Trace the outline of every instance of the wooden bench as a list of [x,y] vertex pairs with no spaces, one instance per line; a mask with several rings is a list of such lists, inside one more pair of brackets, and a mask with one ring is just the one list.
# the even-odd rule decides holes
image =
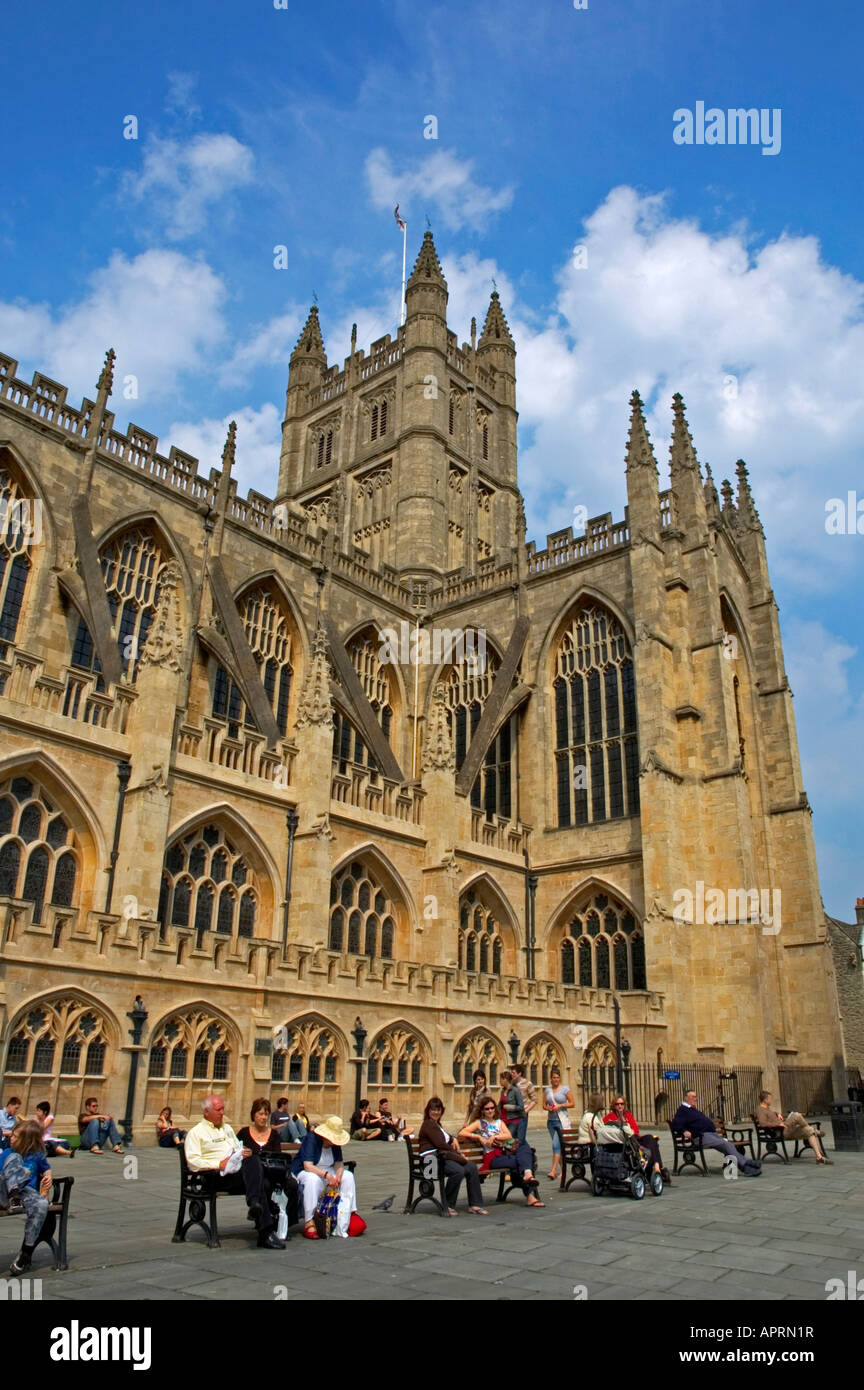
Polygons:
[[[787,1142],[794,1142],[793,1158],[798,1158],[811,1147],[806,1139],[797,1138],[793,1141],[784,1139],[783,1127],[763,1126],[758,1123],[755,1115],[750,1115],[757,1137],[757,1158],[761,1159],[763,1144],[765,1148],[765,1158],[775,1156],[788,1165],[789,1158],[786,1146]],[[813,1125],[822,1155],[825,1156],[824,1137],[820,1124],[817,1123]]]
[[[560,1191],[567,1191],[575,1181],[583,1181],[591,1190],[592,1180],[590,1171],[593,1159],[594,1147],[592,1143],[579,1140],[579,1129],[561,1130],[560,1136],[562,1168],[560,1182]],[[567,1174],[568,1166],[572,1169],[569,1178]]]
[[[49,1215],[55,1216],[54,1229],[50,1237],[40,1233],[35,1246],[44,1243],[49,1244],[54,1258],[53,1269],[64,1272],[68,1267],[67,1248],[67,1231],[72,1187],[75,1179],[71,1176],[56,1177],[52,1174],[53,1187],[49,1205]],[[16,1207],[8,1214],[23,1215],[23,1208]]]
[[[421,1156],[419,1139],[406,1137],[404,1142],[409,1164],[409,1188],[403,1213],[413,1215],[421,1202],[429,1201],[436,1207],[440,1216],[449,1216],[445,1193],[446,1177],[444,1167],[446,1155],[431,1153]],[[497,1169],[478,1174],[482,1184],[488,1178],[499,1179],[496,1202],[504,1202],[513,1190],[524,1192],[525,1188],[516,1175],[505,1169]],[[479,1169],[487,1152],[478,1141],[460,1140],[460,1150],[465,1157],[476,1164]],[[534,1171],[536,1177],[536,1152],[532,1149]],[[415,1186],[419,1188],[418,1196],[414,1196]]]
[[[187,1164],[184,1144],[176,1146],[180,1157],[180,1172],[181,1188],[179,1208],[172,1243],[185,1242],[187,1231],[194,1226],[200,1226],[205,1236],[208,1248],[216,1248],[220,1246],[216,1204],[218,1198],[243,1197],[243,1193],[226,1192],[221,1186],[219,1174],[214,1171],[191,1171]],[[282,1143],[280,1155],[268,1154],[262,1157],[268,1169],[280,1168],[289,1173],[291,1164],[300,1148],[299,1142]],[[346,1161],[343,1166],[353,1173],[356,1166],[355,1161]],[[185,1218],[187,1202],[189,1206],[189,1219]]]

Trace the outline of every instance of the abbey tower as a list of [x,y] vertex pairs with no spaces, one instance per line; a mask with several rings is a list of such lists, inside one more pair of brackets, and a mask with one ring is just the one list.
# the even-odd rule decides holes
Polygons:
[[[674,397],[669,486],[663,490],[639,395],[632,395],[626,451],[627,513],[549,535],[544,550],[527,541],[517,476],[516,348],[497,294],[462,347],[447,326],[447,285],[428,232],[407,286],[405,326],[331,366],[313,307],[291,359],[275,495],[238,497],[231,471],[244,443],[231,426],[220,466],[203,476],[194,460],[136,425],[114,429],[110,352],[94,399],[74,408],[57,382],[17,380],[15,360],[0,356],[0,929],[0,1026],[5,1092],[50,1102],[64,1129],[90,1092],[123,1114],[132,1057],[141,1054],[131,1120],[146,1143],[163,1104],[186,1121],[215,1085],[239,1118],[257,1093],[305,1097],[310,1114],[350,1111],[357,1082],[415,1117],[430,1093],[461,1106],[476,1064],[498,1076],[514,1041],[538,1081],[556,1060],[577,1086],[582,1072],[611,1084],[621,1035],[635,1065],[673,1060],[759,1067],[771,1089],[783,1067],[834,1067],[840,1095],[844,1043],[764,537],[743,462],[719,490],[697,457],[681,397]],[[382,660],[381,633],[406,627],[413,641],[468,629],[484,633],[487,659]]]

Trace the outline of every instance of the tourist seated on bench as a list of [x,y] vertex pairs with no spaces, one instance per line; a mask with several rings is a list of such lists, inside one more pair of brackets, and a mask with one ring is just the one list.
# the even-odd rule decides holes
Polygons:
[[318,1239],[313,1219],[318,1202],[326,1184],[339,1189],[340,1197],[336,1234],[347,1237],[350,1217],[356,1210],[356,1192],[354,1174],[343,1166],[342,1146],[350,1142],[350,1132],[345,1129],[340,1116],[331,1116],[307,1133],[292,1164],[292,1173],[298,1181],[302,1197],[304,1217],[304,1237]]
[[760,1128],[778,1131],[783,1140],[797,1140],[807,1144],[815,1151],[817,1162],[831,1165],[832,1161],[823,1154],[815,1128],[806,1121],[805,1117],[798,1112],[790,1112],[786,1117],[771,1108],[772,1094],[766,1091],[761,1091],[758,1106],[753,1117]]
[[[240,1129],[236,1136],[243,1146],[244,1158],[254,1154],[260,1157],[266,1154],[281,1155],[281,1144],[288,1141],[284,1136],[285,1130],[272,1127],[272,1116],[269,1102],[263,1097],[253,1101],[250,1113],[251,1124]],[[298,1220],[298,1200],[299,1188],[296,1180],[287,1170],[287,1157],[284,1169],[276,1166],[269,1169],[264,1159],[264,1181],[266,1193],[273,1209],[274,1219],[278,1220],[278,1209],[272,1201],[272,1193],[278,1186],[284,1192],[287,1204],[288,1226],[296,1225]]]
[[0,1109],[0,1149],[7,1149],[10,1143],[11,1135],[19,1121],[18,1113],[22,1102],[17,1096],[13,1096],[8,1099],[4,1108]]
[[589,1094],[586,1101],[586,1108],[579,1122],[578,1135],[579,1143],[596,1143],[595,1130],[597,1124],[602,1122],[603,1114],[605,1107],[603,1095],[598,1090]]
[[359,1107],[352,1115],[349,1128],[352,1140],[373,1140],[381,1137],[381,1127],[370,1108],[369,1098],[362,1098],[359,1103]]
[[55,1138],[52,1133],[54,1118],[48,1102],[42,1102],[37,1105],[35,1119],[40,1124],[42,1132],[42,1137],[46,1152],[49,1157],[56,1155],[74,1158],[74,1150],[69,1147],[64,1140]]
[[546,1205],[537,1199],[538,1184],[534,1176],[532,1151],[526,1142],[519,1144],[500,1115],[499,1108],[493,1098],[482,1103],[480,1117],[463,1128],[457,1137],[478,1140],[487,1152],[480,1172],[504,1170],[511,1170],[511,1181],[517,1181],[525,1190],[526,1204],[532,1207],[542,1207]]
[[282,1097],[277,1100],[276,1110],[270,1115],[270,1124],[280,1133],[280,1143],[301,1142],[306,1133],[306,1127],[302,1122],[294,1119],[290,1111],[290,1103],[288,1097]]
[[20,1201],[25,1217],[24,1237],[20,1252],[10,1267],[10,1273],[15,1276],[21,1275],[31,1266],[33,1251],[41,1235],[48,1240],[53,1233],[54,1217],[49,1212],[49,1202],[52,1185],[51,1171],[45,1156],[41,1124],[34,1120],[19,1122],[11,1134],[10,1147],[0,1152],[0,1205],[6,1206],[14,1196]]
[[461,1153],[457,1140],[442,1128],[441,1122],[444,1112],[444,1102],[438,1097],[432,1097],[426,1105],[419,1133],[420,1158],[433,1153],[441,1156],[445,1178],[445,1195],[449,1216],[457,1216],[455,1205],[460,1184],[465,1178],[470,1213],[480,1215],[489,1215],[482,1203],[482,1189],[477,1166]]
[[658,1139],[653,1135],[641,1135],[636,1120],[627,1109],[624,1097],[618,1096],[613,1101],[612,1111],[604,1117],[604,1124],[616,1126],[623,1124],[625,1135],[628,1127],[630,1132],[638,1141],[640,1147],[647,1155],[654,1171],[660,1172],[664,1180],[664,1185],[671,1185],[671,1177],[667,1169],[663,1166]]
[[756,1176],[761,1174],[761,1161],[743,1156],[732,1142],[719,1136],[711,1119],[696,1107],[696,1091],[689,1091],[670,1122],[671,1128],[685,1137],[698,1136],[701,1140],[703,1148],[716,1149],[729,1156],[734,1157],[740,1172],[745,1175]]
[[170,1148],[179,1146],[185,1140],[186,1131],[176,1127],[173,1122],[171,1107],[164,1107],[157,1118],[156,1124],[157,1142],[159,1146]]
[[[276,1237],[275,1230],[278,1214],[274,1215],[265,1181],[265,1172],[259,1155],[241,1147],[232,1127],[224,1122],[224,1103],[220,1096],[210,1096],[204,1101],[203,1112],[204,1118],[188,1132],[184,1145],[186,1163],[192,1172],[212,1172],[219,1177],[226,1193],[245,1194],[250,1216],[254,1221],[258,1235],[258,1248],[284,1249],[286,1243]],[[225,1170],[235,1150],[243,1155],[239,1170],[226,1175]]]
[[78,1124],[81,1141],[80,1148],[95,1154],[102,1154],[101,1145],[107,1140],[112,1146],[115,1153],[124,1153],[112,1114],[98,1114],[98,1098],[92,1097],[85,1100],[83,1112],[79,1115]]

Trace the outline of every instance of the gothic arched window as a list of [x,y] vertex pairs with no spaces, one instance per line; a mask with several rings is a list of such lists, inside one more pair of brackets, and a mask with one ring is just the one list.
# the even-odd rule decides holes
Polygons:
[[331,914],[328,946],[330,950],[364,955],[372,959],[380,955],[384,960],[393,959],[396,909],[390,897],[374,872],[361,860],[354,860],[331,880]]
[[332,1029],[314,1019],[297,1020],[280,1028],[275,1035],[271,1066],[271,1080],[275,1083],[306,1087],[310,1085],[322,1088],[315,1093],[329,1103],[341,1081],[342,1053],[338,1039]]
[[7,645],[14,642],[31,565],[29,550],[36,533],[38,500],[25,497],[23,486],[0,460],[0,658],[5,658]]
[[[393,745],[393,722],[395,697],[388,665],[382,662],[379,654],[382,644],[380,637],[366,630],[356,635],[348,645],[347,651],[364,691],[387,742]],[[344,775],[349,764],[378,770],[375,758],[358,731],[345,714],[337,709],[334,716],[333,758],[338,764],[340,774]]]
[[[367,1067],[367,1081],[370,1088],[390,1089],[419,1088],[423,1085],[423,1049],[418,1036],[395,1025],[381,1033],[370,1046]],[[409,1103],[412,1097],[407,1095],[401,1103]]]
[[189,833],[169,847],[164,858],[158,915],[163,938],[168,925],[183,927],[193,925],[200,936],[212,929],[224,936],[253,937],[260,899],[259,886],[246,858],[234,845],[220,825],[208,824]]
[[[100,549],[100,560],[112,622],[114,626],[124,677],[130,684],[136,681],[141,657],[158,604],[160,579],[168,559],[165,555],[152,527],[143,524],[119,533]],[[73,640],[71,662],[73,666],[98,673],[100,668],[91,633],[81,617]]]
[[93,1083],[103,1080],[110,1070],[109,1048],[112,1043],[108,1022],[99,1008],[73,996],[44,998],[29,1006],[25,1015],[14,1022],[6,1056],[3,1089],[5,1095],[10,1090],[22,1097],[24,1112],[28,1111],[44,1097],[36,1091],[50,1093],[53,1087],[62,1087],[63,1108],[77,1114],[83,1109],[82,1098]]
[[457,1088],[470,1089],[474,1071],[481,1070],[485,1072],[488,1085],[493,1088],[498,1083],[499,1071],[505,1068],[505,1054],[503,1045],[483,1030],[475,1030],[462,1038],[455,1046],[453,1055],[454,1083]]
[[645,954],[643,933],[631,911],[616,899],[602,893],[588,900],[573,915],[560,945],[561,983],[590,988],[624,990],[646,990]]
[[557,645],[555,686],[556,772],[558,825],[564,827],[635,815],[639,808],[635,684],[633,664],[624,630],[613,615],[598,605],[583,604],[576,612]]
[[[273,586],[265,584],[248,591],[237,603],[246,636],[255,661],[280,734],[286,737],[293,672],[293,627],[286,606]],[[238,689],[224,668],[216,664],[213,688],[212,717],[227,722],[229,737],[237,739],[241,726],[255,728],[255,723]]]
[[564,1078],[563,1056],[561,1050],[555,1042],[547,1036],[540,1035],[526,1043],[523,1053],[523,1058],[527,1079],[535,1086],[549,1086],[551,1070],[556,1067]]
[[70,825],[38,782],[27,776],[17,775],[0,784],[0,896],[23,899],[34,904],[33,923],[42,923],[46,903],[67,908],[73,904],[78,873],[79,849]]
[[484,901],[480,895],[473,890],[463,895],[460,905],[460,914],[457,945],[457,965],[469,973],[477,972],[501,975],[503,947],[500,924],[496,919],[495,910]]
[[[453,665],[446,676],[446,700],[457,768],[461,767],[477,727],[500,664],[499,656],[487,646],[481,660],[474,635],[475,652],[457,665]],[[490,820],[495,814],[510,820],[513,806],[512,782],[517,751],[518,716],[514,715],[500,727],[487,749],[480,771],[471,789],[470,802],[475,809],[484,811]]]

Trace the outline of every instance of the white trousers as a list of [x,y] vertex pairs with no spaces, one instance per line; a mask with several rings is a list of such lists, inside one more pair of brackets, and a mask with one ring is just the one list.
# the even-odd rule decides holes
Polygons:
[[[311,1221],[325,1185],[325,1180],[316,1174],[303,1170],[298,1177],[305,1221]],[[344,1169],[340,1186],[340,1197],[337,1226],[339,1235],[347,1235],[347,1228],[351,1213],[356,1211],[356,1189],[354,1176],[348,1169]]]

